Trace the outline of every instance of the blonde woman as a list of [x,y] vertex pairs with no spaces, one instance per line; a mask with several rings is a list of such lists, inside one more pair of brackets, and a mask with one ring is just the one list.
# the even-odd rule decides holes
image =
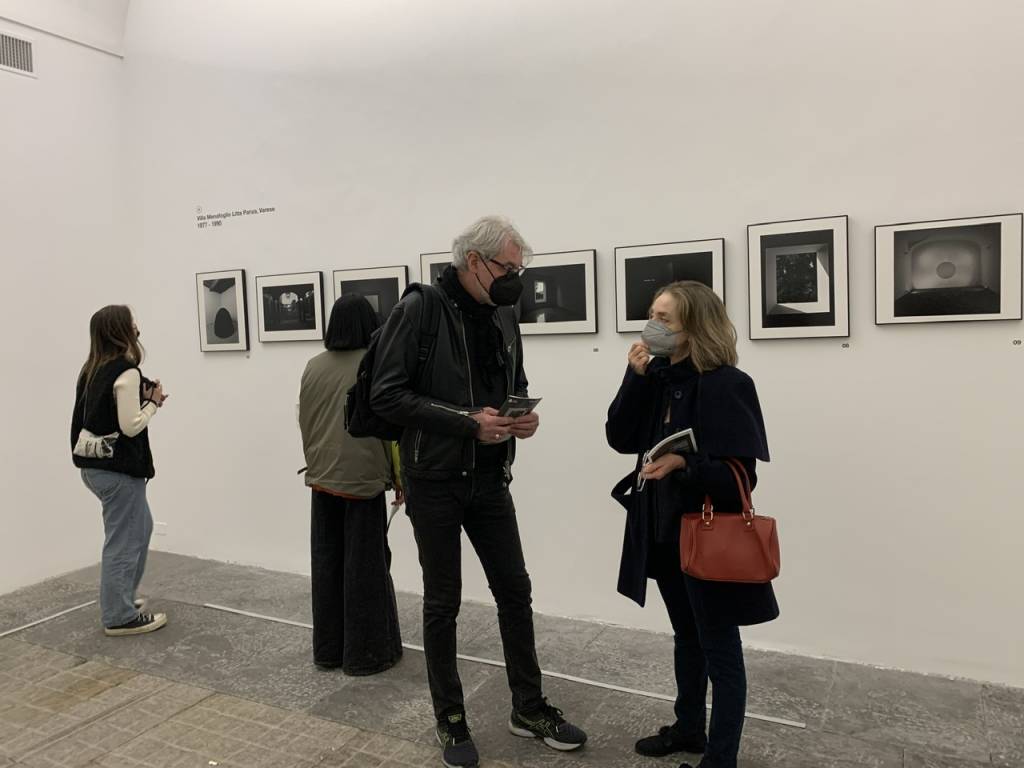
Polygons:
[[[679,553],[680,520],[684,513],[700,511],[705,494],[710,496],[717,510],[734,511],[741,509],[737,485],[725,459],[737,459],[746,469],[752,484],[756,482],[755,462],[769,459],[763,420],[753,380],[737,368],[736,333],[720,299],[705,284],[684,280],[662,288],[656,296],[641,340],[630,347],[626,375],[608,412],[606,432],[609,445],[618,452],[638,455],[637,470],[644,483],[629,505],[617,591],[643,606],[648,578],[654,578],[667,608],[675,636],[675,673],[677,688],[674,723],[637,742],[636,752],[654,757],[678,752],[704,755],[697,768],[736,768],[746,700],[746,679],[739,627],[774,620],[780,613],[770,584],[741,584],[701,581],[681,572]],[[641,455],[663,438],[688,427],[694,430],[698,453],[670,453],[643,467]],[[709,731],[705,701],[709,679],[714,690]]]

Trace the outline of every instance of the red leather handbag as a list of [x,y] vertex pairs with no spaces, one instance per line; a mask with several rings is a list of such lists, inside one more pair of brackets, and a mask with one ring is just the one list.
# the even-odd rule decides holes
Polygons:
[[680,538],[680,561],[683,573],[702,580],[741,583],[766,583],[777,577],[780,571],[780,549],[775,518],[756,514],[752,503],[749,476],[741,463],[734,459],[726,459],[727,463],[737,483],[742,509],[738,512],[725,513],[714,510],[710,497],[705,496],[702,512],[683,514]]

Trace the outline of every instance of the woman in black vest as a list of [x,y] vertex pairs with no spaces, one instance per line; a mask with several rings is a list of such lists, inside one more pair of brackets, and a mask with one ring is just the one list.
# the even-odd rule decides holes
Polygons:
[[71,442],[74,465],[80,468],[84,484],[101,500],[105,534],[102,556],[100,600],[103,629],[108,636],[136,635],[156,630],[166,624],[166,615],[146,613],[136,594],[145,569],[153,521],[146,498],[146,484],[155,474],[148,436],[148,424],[167,398],[159,381],[151,382],[142,375],[139,366],[144,354],[130,308],[113,304],[95,312],[90,321],[91,346],[89,356],[79,376],[71,428]]
[[[609,444],[616,452],[638,454],[636,472],[628,479],[645,481],[629,505],[618,586],[619,592],[643,606],[648,578],[656,579],[675,634],[676,722],[637,742],[636,751],[642,755],[661,756],[676,752],[704,753],[699,768],[736,768],[746,702],[746,679],[739,626],[768,622],[779,616],[772,585],[701,581],[681,572],[679,552],[680,523],[683,513],[700,511],[706,494],[720,510],[740,510],[739,489],[725,459],[738,459],[756,484],[755,461],[769,461],[762,415],[751,377],[736,368],[736,333],[720,299],[706,285],[686,280],[662,288],[656,296],[642,339],[630,348],[626,375],[607,416],[606,433]],[[691,427],[695,434],[697,453],[668,454],[644,467],[641,455],[664,438]],[[713,688],[713,707],[707,731],[706,695],[709,678]]]

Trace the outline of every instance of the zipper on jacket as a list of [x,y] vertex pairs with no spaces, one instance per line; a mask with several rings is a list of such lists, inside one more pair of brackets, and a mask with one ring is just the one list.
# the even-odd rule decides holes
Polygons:
[[430,406],[451,413],[467,417],[471,416],[471,412],[467,410],[462,410],[454,409],[438,403],[430,403]]
[[420,445],[422,434],[422,429],[418,429],[416,435],[414,446],[414,464],[419,464],[420,449]]
[[[465,324],[460,312],[460,322],[463,345],[467,363],[467,376],[470,400],[470,406],[473,407],[474,402],[474,396],[472,382],[472,371],[470,358],[466,336]],[[475,470],[476,453],[475,438],[471,444],[471,452],[472,456],[471,465],[471,469]]]
[[[508,395],[515,395],[515,380],[518,364],[516,353],[516,346],[515,333],[513,330],[513,341],[509,350],[511,357],[512,364],[510,367],[508,375]],[[511,465],[513,457],[513,445],[514,437],[508,440],[507,456],[504,468],[506,483],[511,482]]]

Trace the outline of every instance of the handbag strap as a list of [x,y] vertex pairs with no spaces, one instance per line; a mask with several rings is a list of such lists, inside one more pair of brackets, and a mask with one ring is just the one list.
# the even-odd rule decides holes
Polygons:
[[751,482],[746,468],[740,460],[735,458],[728,458],[727,463],[733,471],[734,476],[737,480],[742,499],[748,509],[753,510],[752,493]]
[[[741,505],[741,513],[745,519],[752,519],[755,513],[752,502],[750,480],[746,469],[738,459],[728,458],[723,461],[729,468],[736,482]],[[705,495],[702,513],[702,518],[706,521],[713,518],[713,505],[709,495]]]

